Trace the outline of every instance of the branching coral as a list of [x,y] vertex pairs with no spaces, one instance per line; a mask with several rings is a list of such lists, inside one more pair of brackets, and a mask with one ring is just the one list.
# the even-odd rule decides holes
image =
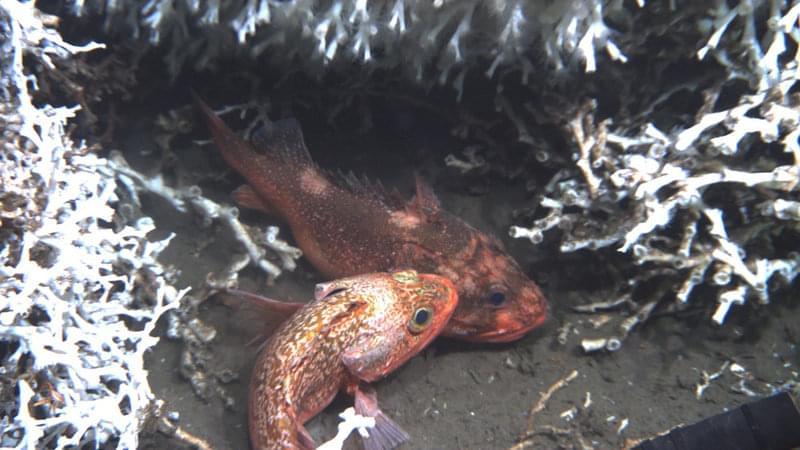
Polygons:
[[[794,93],[798,79],[799,3],[743,1],[731,10],[721,1],[714,12],[708,40],[697,54],[699,58],[714,58],[726,68],[727,77],[704,91],[705,102],[699,109],[692,125],[665,131],[648,122],[632,132],[630,125],[607,119],[597,124],[594,104],[590,102],[578,109],[565,128],[578,149],[574,152],[576,170],[560,174],[548,186],[540,204],[551,212],[528,227],[511,227],[510,236],[541,242],[549,229],[563,228],[561,251],[568,252],[584,248],[596,249],[616,245],[642,267],[633,283],[643,282],[657,274],[671,273],[678,281],[672,294],[678,308],[690,301],[693,290],[700,284],[715,288],[718,303],[711,320],[722,325],[731,306],[752,297],[760,303],[768,303],[771,287],[794,281],[800,269],[800,255],[798,246],[783,246],[774,240],[783,233],[800,231],[800,217],[797,208],[800,171],[798,99]],[[752,87],[729,106],[718,108],[722,87],[740,79]],[[766,7],[766,30],[759,38],[754,31]]]
[[[796,79],[800,65],[800,3],[769,0],[716,1],[708,10],[693,9],[682,16],[702,42],[682,42],[665,51],[624,23],[633,15],[654,15],[643,2],[567,0],[505,1],[332,0],[128,1],[83,0],[72,3],[72,13],[83,17],[102,14],[107,30],[124,30],[165,49],[169,72],[176,76],[188,67],[213,68],[233,52],[253,61],[292,62],[281,77],[298,68],[317,76],[335,69],[359,67],[365,74],[400,73],[419,86],[449,85],[462,94],[468,71],[480,74],[495,96],[496,115],[517,133],[517,145],[553,174],[538,198],[539,215],[524,227],[511,227],[511,235],[537,243],[560,236],[561,252],[618,248],[635,266],[631,280],[613,300],[585,306],[584,311],[626,306],[632,312],[607,337],[583,340],[584,350],[617,350],[631,331],[664,305],[664,290],[633,302],[635,286],[666,275],[671,309],[700,303],[699,290],[713,295],[710,319],[722,325],[733,305],[768,302],[779,283],[795,280],[800,264],[800,248],[780,237],[800,233],[800,133]],[[52,69],[55,60],[99,47],[67,45],[50,26],[56,19],[39,14],[30,3],[0,0],[2,58],[2,207],[0,211],[0,325],[2,369],[16,381],[0,385],[2,400],[3,447],[78,446],[88,442],[117,442],[120,447],[135,447],[139,423],[153,403],[141,361],[142,352],[156,341],[150,334],[157,318],[167,312],[167,336],[195,341],[198,349],[214,339],[215,331],[189,312],[211,292],[233,285],[243,268],[252,263],[272,279],[293,268],[300,252],[278,238],[278,228],[256,229],[239,222],[236,209],[210,200],[195,186],[168,186],[160,176],[148,177],[131,168],[118,152],[102,160],[65,137],[65,124],[77,111],[30,100],[38,82],[29,65]],[[567,72],[591,72],[585,83],[618,74],[607,67],[629,69],[651,46],[660,52],[660,63],[691,55],[712,67],[702,82],[686,81],[647,104],[609,117],[600,97],[584,102],[563,93],[565,104],[576,105],[561,124],[571,146],[571,161],[544,147],[528,113],[534,111],[545,73],[568,85]],[[209,277],[201,292],[176,307],[183,294],[170,286],[172,277],[155,259],[165,244],[147,240],[153,222],[114,212],[138,203],[141,191],[161,196],[178,210],[196,213],[204,226],[222,222],[242,246],[223,272]],[[487,145],[448,155],[444,163],[465,174],[491,175],[496,160]],[[679,89],[703,97],[689,117],[665,119],[652,113]],[[186,348],[181,357],[181,371],[201,395],[210,388],[201,355]],[[668,21],[651,25],[657,38],[671,44]],[[675,1],[652,7],[675,10]],[[629,64],[602,64],[609,59]]]
[[216,335],[216,329],[198,319],[197,307],[216,292],[237,287],[239,272],[251,264],[267,274],[269,284],[285,270],[291,271],[296,268],[296,261],[302,254],[301,250],[278,238],[279,229],[275,226],[269,226],[264,230],[246,225],[238,220],[238,208],[219,204],[203,196],[198,185],[179,189],[166,185],[161,176],[147,177],[130,167],[121,153],[112,150],[108,160],[109,177],[116,177],[126,193],[129,203],[124,203],[129,207],[133,205],[140,207],[139,193],[143,192],[159,196],[167,201],[178,211],[185,212],[190,209],[199,216],[201,227],[208,227],[215,221],[221,222],[240,244],[244,252],[233,256],[221,273],[208,273],[204,284],[195,295],[189,296],[180,310],[171,311],[168,317],[167,337],[184,342],[180,362],[179,372],[191,385],[196,394],[202,398],[209,399],[215,391],[227,404],[232,405],[233,400],[216,380],[230,378],[229,374],[218,373],[212,376],[208,373],[210,354],[208,347]]
[[[211,289],[222,289],[235,287],[238,271],[251,263],[268,275],[270,282],[282,273],[282,269],[291,271],[296,268],[295,260],[302,255],[301,250],[290,245],[277,237],[278,227],[269,226],[266,231],[260,234],[254,230],[250,230],[238,220],[238,211],[235,207],[221,205],[203,196],[199,186],[192,186],[181,190],[165,185],[161,176],[148,178],[131,168],[119,152],[112,152],[109,158],[109,165],[136,206],[141,207],[137,192],[142,191],[157,195],[165,199],[179,211],[186,211],[187,204],[199,215],[203,226],[209,226],[215,219],[224,222],[245,251],[244,259],[235,259],[223,280],[208,279]],[[264,248],[268,248],[274,253],[274,257],[280,261],[280,266],[271,261],[267,256]]]
[[146,236],[155,226],[146,216],[117,230],[112,227],[116,197],[114,180],[104,175],[109,163],[67,138],[64,126],[78,108],[33,105],[31,96],[38,79],[26,73],[23,56],[52,69],[54,60],[100,47],[96,43],[76,47],[65,42],[49,25],[54,19],[40,14],[31,3],[0,0],[0,33],[4,40],[2,66],[0,70],[0,122],[4,123],[0,153],[0,202],[0,358],[2,408],[0,412],[0,445],[5,448],[72,448],[116,443],[119,448],[136,448],[143,421],[156,406],[143,365],[143,353],[159,340],[151,335],[158,318],[177,305],[185,292],[171,286],[171,276],[155,259],[170,240],[151,242]]
[[259,0],[173,2],[168,0],[151,0],[145,3],[93,0],[75,2],[73,10],[77,15],[88,15],[101,10],[110,29],[133,30],[135,35],[147,36],[152,43],[165,43],[169,49],[168,65],[174,75],[190,62],[197,68],[214,67],[222,56],[238,49],[247,49],[249,57],[256,59],[268,55],[272,62],[279,56],[288,61],[298,62],[313,74],[318,75],[325,66],[356,61],[372,69],[385,68],[405,70],[411,79],[423,84],[433,81],[452,84],[458,91],[462,90],[466,70],[480,70],[492,78],[501,67],[522,68],[522,77],[526,81],[538,63],[533,53],[545,53],[556,68],[563,68],[575,57],[582,61],[587,72],[596,70],[596,53],[604,48],[613,59],[623,61],[627,59],[610,38],[611,32],[602,18],[608,8],[622,14],[624,9],[621,1],[599,2],[583,0],[547,1],[457,1],[385,0],[374,2],[363,0],[295,0],[291,1]]

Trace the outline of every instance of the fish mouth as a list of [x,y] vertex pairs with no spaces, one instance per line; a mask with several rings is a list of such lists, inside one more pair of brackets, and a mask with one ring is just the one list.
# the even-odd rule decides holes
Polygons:
[[474,329],[454,327],[445,331],[444,336],[450,337],[470,342],[485,343],[509,343],[520,339],[530,332],[542,325],[547,317],[544,316],[524,326],[516,326],[492,329],[488,331],[481,331]]
[[475,342],[498,343],[509,343],[520,339],[531,331],[539,326],[542,322],[536,322],[526,327],[509,330],[499,329],[501,330],[495,330],[464,336],[464,340]]

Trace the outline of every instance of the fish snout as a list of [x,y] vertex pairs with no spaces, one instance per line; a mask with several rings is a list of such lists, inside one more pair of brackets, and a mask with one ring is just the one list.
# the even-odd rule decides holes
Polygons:
[[524,288],[522,292],[523,298],[520,304],[523,310],[521,312],[528,321],[534,324],[534,327],[538,327],[539,325],[543,324],[549,315],[549,305],[544,295],[538,285],[531,283],[531,285]]
[[516,339],[520,338],[525,334],[542,325],[546,320],[549,315],[548,304],[538,285],[532,284],[522,288],[515,308],[505,311],[500,311],[497,317],[498,325],[509,329]]

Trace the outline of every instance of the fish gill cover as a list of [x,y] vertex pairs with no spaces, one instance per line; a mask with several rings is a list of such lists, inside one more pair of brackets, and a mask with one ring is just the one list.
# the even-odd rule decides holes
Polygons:
[[[426,93],[442,88],[467,114],[446,114],[455,135],[467,144],[462,154],[450,154],[441,162],[471,180],[492,177],[528,181],[529,206],[518,211],[508,233],[556,255],[584,250],[621,254],[625,275],[616,280],[616,295],[582,309],[628,308],[614,330],[580,343],[584,351],[618,350],[629,333],[658,309],[670,312],[705,302],[710,320],[723,325],[734,305],[767,303],[795,279],[800,261],[798,178],[800,169],[797,84],[800,59],[800,1],[711,1],[390,1],[97,1],[41,2],[42,13],[34,2],[0,0],[2,163],[0,226],[0,352],[3,374],[0,396],[3,448],[68,447],[91,442],[132,449],[145,419],[157,412],[142,363],[142,353],[158,339],[151,335],[157,318],[167,315],[167,336],[190,341],[181,358],[181,372],[203,396],[215,389],[203,366],[203,345],[214,339],[214,330],[196,317],[197,305],[213,292],[236,282],[238,272],[252,263],[272,279],[293,268],[300,252],[279,238],[280,229],[240,223],[236,209],[205,197],[195,185],[180,186],[136,170],[102,138],[94,148],[72,136],[74,124],[97,136],[97,108],[119,93],[127,99],[147,90],[120,61],[164,66],[165,80],[222,70],[235,60],[246,71],[264,64],[280,77],[295,73],[320,81],[333,74],[357,74],[326,114],[357,107],[361,90],[391,96],[386,78],[420,88],[414,103],[423,105]],[[223,222],[242,250],[224,270],[198,284],[192,297],[175,288],[174,275],[155,259],[168,241],[154,242],[146,236],[157,224],[137,214],[140,192],[156,193],[178,210],[195,213],[203,226]],[[185,121],[178,112],[159,116],[165,149]],[[71,45],[58,32],[59,21],[77,39],[85,45]],[[637,286],[657,286],[643,295]]]

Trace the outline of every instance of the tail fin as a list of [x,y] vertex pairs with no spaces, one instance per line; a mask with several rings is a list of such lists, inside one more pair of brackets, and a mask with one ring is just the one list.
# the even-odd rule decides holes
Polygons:
[[315,166],[305,144],[302,128],[295,118],[286,118],[272,122],[268,122],[253,132],[252,141],[255,150],[261,153],[273,155],[285,163],[294,165],[298,167]]
[[283,162],[303,166],[314,165],[305,144],[302,130],[298,122],[292,118],[281,119],[276,121],[269,121],[253,131],[250,143],[238,137],[195,92],[190,91],[195,104],[211,131],[213,138],[223,155],[235,147],[240,147],[248,153],[266,156],[279,159]]
[[241,138],[229,128],[221,118],[193,91],[191,91],[194,102],[198,110],[203,117],[211,133],[215,143],[226,162],[246,178],[249,178],[248,167],[255,161],[251,161],[257,152],[250,143]]
[[229,128],[199,96],[193,92],[192,95],[197,108],[207,124],[220,153],[228,164],[245,179],[254,192],[276,213],[283,215],[297,200],[294,195],[301,171],[309,168],[318,169],[314,164],[305,145],[302,132],[296,120],[288,119],[265,123],[262,127],[253,132],[250,141],[241,138]]

